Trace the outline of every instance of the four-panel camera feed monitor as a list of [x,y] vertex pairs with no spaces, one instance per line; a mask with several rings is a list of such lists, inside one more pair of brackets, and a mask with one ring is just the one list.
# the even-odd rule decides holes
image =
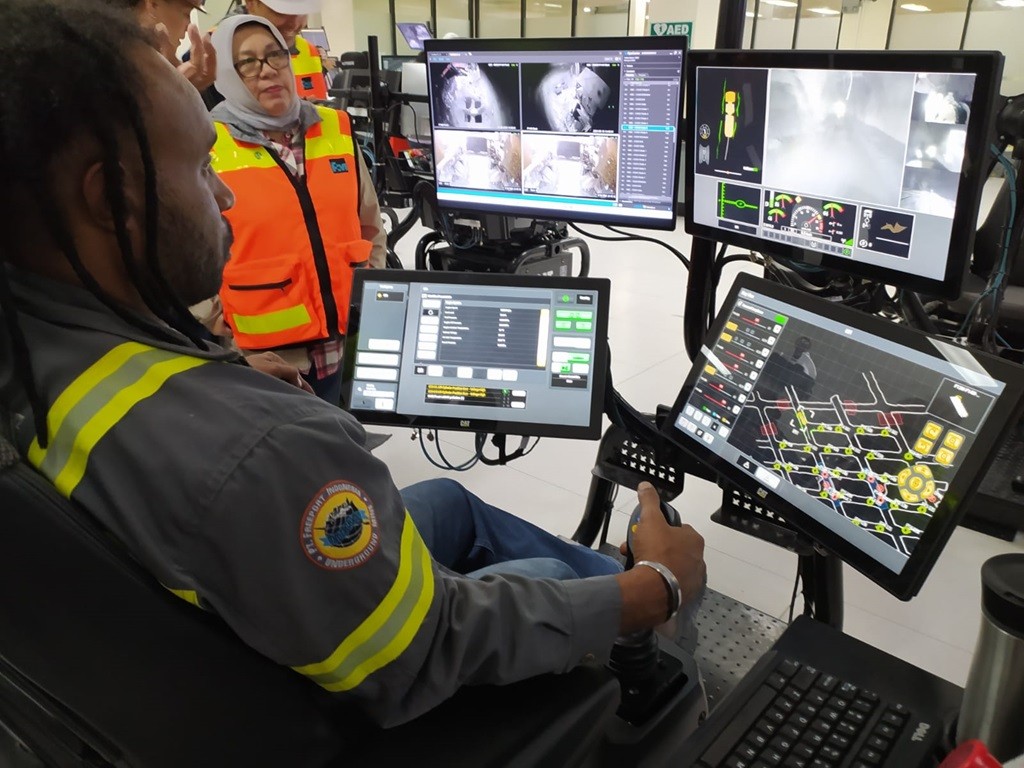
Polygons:
[[895,595],[905,600],[915,595],[965,510],[962,504],[976,488],[1007,427],[1021,414],[1022,374],[1017,365],[743,273],[737,279],[682,388],[666,426],[668,437]]
[[350,349],[345,354],[345,398],[351,412],[364,423],[464,430],[492,433],[599,439],[607,365],[607,334],[610,283],[607,279],[445,272],[438,273],[394,270],[355,270],[349,324]]
[[689,54],[687,82],[689,145],[685,196],[687,231],[698,236],[864,276],[931,295],[958,296],[972,244],[981,188],[988,167],[990,134],[1002,58],[998,53],[907,53],[704,51]]
[[437,198],[442,208],[517,216],[670,229],[675,227],[685,38],[634,38],[543,40],[430,40],[426,45]]

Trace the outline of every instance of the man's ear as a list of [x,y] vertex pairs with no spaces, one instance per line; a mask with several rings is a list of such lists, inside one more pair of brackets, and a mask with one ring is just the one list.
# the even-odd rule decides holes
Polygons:
[[141,193],[129,181],[130,176],[126,174],[123,165],[119,165],[122,178],[114,181],[123,196],[124,212],[119,214],[112,207],[107,192],[107,172],[102,161],[96,161],[88,166],[82,179],[82,196],[87,217],[93,226],[113,234],[116,230],[115,220],[118,216],[122,217],[129,232],[140,231],[140,215],[143,209]]

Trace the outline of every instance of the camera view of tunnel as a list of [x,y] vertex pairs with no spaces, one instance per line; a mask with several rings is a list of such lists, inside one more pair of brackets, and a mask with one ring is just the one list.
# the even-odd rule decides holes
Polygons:
[[618,126],[620,66],[616,63],[611,64],[575,62],[557,65],[526,63],[522,65],[523,91],[523,125],[526,130],[584,133],[595,132],[617,133]]
[[613,136],[577,136],[525,133],[523,137],[523,169],[522,180],[524,192],[595,198],[614,198],[616,194],[618,155],[618,139]]
[[773,188],[790,189],[839,200],[869,201],[895,207],[899,205],[909,119],[907,105],[914,86],[914,75],[909,73],[772,69],[771,73],[763,183]]
[[912,117],[908,141],[901,199],[901,206],[907,209],[953,218],[960,176],[964,157],[968,123],[970,116],[975,76],[968,74],[918,74],[914,87]]
[[514,63],[469,64],[465,63],[431,63],[432,103],[435,127],[459,129],[514,130],[519,129],[519,65]]
[[520,192],[522,188],[522,165],[520,139],[518,133],[498,132],[473,132],[439,131],[435,133],[435,161],[438,184],[444,186]]

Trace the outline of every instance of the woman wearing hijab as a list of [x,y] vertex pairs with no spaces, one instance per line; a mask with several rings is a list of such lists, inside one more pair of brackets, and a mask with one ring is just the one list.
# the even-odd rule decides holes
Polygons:
[[340,370],[353,268],[385,266],[386,238],[374,189],[353,137],[348,116],[343,112],[310,104],[296,97],[290,54],[279,31],[266,19],[241,14],[222,21],[211,38],[217,57],[216,87],[226,99],[211,112],[217,132],[211,167],[235,193],[235,206],[226,214],[235,236],[220,295],[225,319],[239,348],[245,352],[273,350],[301,371],[319,397],[338,405],[341,387]]

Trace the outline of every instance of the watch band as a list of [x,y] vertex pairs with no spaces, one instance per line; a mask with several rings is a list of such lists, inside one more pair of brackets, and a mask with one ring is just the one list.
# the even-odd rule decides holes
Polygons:
[[682,605],[682,595],[680,586],[676,578],[669,568],[660,563],[646,560],[635,561],[634,567],[639,566],[646,566],[656,571],[661,576],[665,583],[668,591],[668,614],[666,621],[670,620],[675,617]]

